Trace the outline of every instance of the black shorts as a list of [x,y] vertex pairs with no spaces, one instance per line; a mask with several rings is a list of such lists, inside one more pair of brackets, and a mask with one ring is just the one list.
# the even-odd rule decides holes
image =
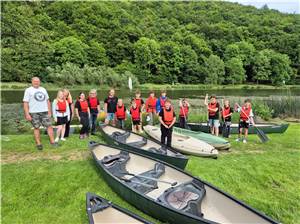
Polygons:
[[66,116],[64,117],[57,117],[57,120],[56,125],[63,125],[67,123],[68,121],[68,117]]
[[239,124],[239,128],[244,128],[248,129],[249,127],[249,122],[243,121],[241,120]]
[[141,121],[140,123],[140,120],[132,120],[132,124],[135,125],[140,125]]

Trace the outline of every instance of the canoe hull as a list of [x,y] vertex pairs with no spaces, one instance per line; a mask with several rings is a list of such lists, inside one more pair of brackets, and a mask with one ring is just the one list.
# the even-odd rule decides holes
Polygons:
[[[107,143],[112,144],[122,149],[124,149],[130,152],[132,152],[139,153],[144,155],[149,156],[152,158],[155,158],[173,165],[181,169],[185,169],[186,166],[189,158],[181,154],[181,156],[175,156],[177,157],[151,152],[152,151],[143,150],[131,146],[124,143],[117,142],[104,132],[102,128],[100,126],[100,130],[102,134],[102,135]],[[158,142],[154,140],[154,142],[158,143],[159,144]],[[176,153],[178,152],[173,151]]]
[[[257,127],[263,131],[263,132],[268,134],[275,133],[284,133],[287,129],[289,125],[290,124],[281,124],[279,125],[275,124],[271,124],[269,125],[263,126],[259,126]],[[202,123],[189,123],[189,127],[190,127],[192,131],[199,131],[207,133],[210,133],[210,129],[209,128],[206,124]],[[257,133],[256,129],[252,126],[250,126],[249,129],[249,134],[255,134]],[[239,130],[238,131],[238,127],[231,127],[231,133],[234,134],[238,134]],[[221,134],[222,132],[222,128],[220,126],[219,130]]]

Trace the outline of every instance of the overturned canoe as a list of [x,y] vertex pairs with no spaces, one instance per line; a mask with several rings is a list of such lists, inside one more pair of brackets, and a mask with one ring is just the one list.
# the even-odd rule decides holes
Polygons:
[[[290,124],[280,124],[264,123],[263,123],[256,124],[256,128],[257,127],[265,133],[284,133],[287,129],[289,125]],[[188,123],[189,127],[194,131],[200,131],[208,133],[210,133],[210,129],[207,123]],[[231,133],[234,134],[238,134],[239,132],[237,123],[233,123],[231,126]],[[256,134],[257,132],[257,130],[252,126],[250,126],[249,129],[249,134]],[[222,132],[222,127],[220,126],[219,130],[221,134]]]
[[190,136],[203,141],[211,145],[215,148],[219,150],[225,150],[229,149],[231,145],[230,144],[228,141],[220,137],[214,136],[214,135],[202,132],[197,132],[185,129],[174,127],[173,130],[175,132],[183,135]]
[[99,168],[101,174],[110,187],[121,197],[144,212],[162,221],[174,224],[225,223],[238,223],[257,224],[278,223],[272,219],[212,185],[193,176],[173,166],[161,161],[106,145],[98,144],[93,147],[91,151],[94,159]]
[[[183,135],[173,131],[172,136],[172,144],[171,146],[175,149],[185,154],[187,154],[204,157],[211,157],[216,158],[218,155],[218,151],[214,147],[207,143],[198,139],[194,138],[190,136]],[[144,130],[148,135],[157,140],[160,140],[161,136],[161,131],[159,127],[147,125],[144,128]]]
[[166,162],[176,166],[182,169],[184,169],[188,161],[187,157],[179,153],[174,150],[163,145],[159,142],[155,140],[151,140],[139,135],[129,131],[106,125],[100,125],[100,130],[103,136],[108,143],[114,144],[124,149],[146,155]]
[[122,224],[126,223],[135,224],[151,224],[151,222],[149,222],[137,215],[124,208],[118,206],[97,195],[91,193],[87,193],[86,196],[86,208],[89,220],[89,224]]

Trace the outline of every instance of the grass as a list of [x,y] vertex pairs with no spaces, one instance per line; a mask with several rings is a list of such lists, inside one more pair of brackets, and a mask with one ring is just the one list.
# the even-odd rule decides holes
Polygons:
[[[230,89],[263,89],[267,90],[280,89],[288,89],[292,88],[295,89],[299,89],[300,85],[293,85],[277,86],[258,84],[249,83],[245,84],[233,85],[227,84],[229,85],[218,85],[196,84],[172,84],[174,85],[168,84],[161,84],[145,83],[147,84],[142,84],[138,86],[139,89],[144,90],[159,90],[163,89],[170,90],[185,90],[190,89],[188,90],[199,89],[215,90]],[[88,89],[99,88],[99,85],[86,84],[74,85],[59,85],[51,83],[43,83],[43,87],[47,88],[47,90],[56,90],[60,88],[68,88],[72,90],[84,90]],[[17,82],[1,82],[1,90],[23,89],[28,87],[31,83]],[[100,87],[103,90],[109,90],[109,86],[104,85]]]
[[[47,141],[47,137],[43,135],[43,142],[46,149],[41,152],[35,150],[32,135],[7,135],[2,137],[2,223],[87,223],[85,208],[85,193],[89,191],[105,197],[112,201],[137,213],[156,223],[160,223],[144,214],[123,200],[111,190],[100,175],[87,149],[87,140],[80,141],[77,135],[72,136],[57,149],[51,148]],[[232,147],[231,152],[222,152],[217,160],[195,157],[191,156],[186,170],[199,177],[215,185],[275,219],[285,223],[300,223],[300,176],[299,172],[300,144],[300,139],[295,137],[300,135],[300,124],[291,124],[289,128],[285,134],[272,134],[268,135],[271,141],[265,144],[260,143],[256,135],[250,135],[248,144],[236,143],[233,136],[231,140]],[[102,141],[104,140],[92,136],[92,140]]]

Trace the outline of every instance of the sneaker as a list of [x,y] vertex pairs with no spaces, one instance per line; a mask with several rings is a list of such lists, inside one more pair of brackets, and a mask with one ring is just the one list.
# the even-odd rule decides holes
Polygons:
[[80,139],[84,139],[85,137],[85,135],[80,135],[79,137]]
[[52,147],[56,148],[59,147],[58,143],[56,142],[52,143],[50,143]]
[[240,140],[240,138],[238,138],[234,141],[239,142]]
[[59,138],[57,136],[55,139],[56,144],[59,140]]
[[66,139],[65,138],[61,138],[61,141],[66,141]]
[[243,139],[243,143],[247,143],[247,140],[245,139]]
[[43,145],[41,144],[37,145],[36,146],[38,150],[43,150]]

